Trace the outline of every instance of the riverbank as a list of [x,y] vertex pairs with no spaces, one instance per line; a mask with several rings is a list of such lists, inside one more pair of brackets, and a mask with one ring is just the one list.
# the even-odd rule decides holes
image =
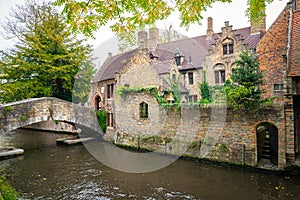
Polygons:
[[[220,166],[220,167],[236,169],[243,170],[268,173],[289,176],[300,176],[300,167],[295,165],[292,165],[288,166],[281,170],[271,170],[267,168],[263,168],[255,166],[254,167],[249,165],[243,164],[239,164],[221,161],[216,159],[206,158],[201,158],[189,155],[190,154],[184,154],[179,157],[180,160],[184,160],[191,161],[204,164],[207,165]],[[123,149],[134,152],[140,152],[142,153],[153,152],[153,150],[143,147],[138,147],[129,145],[117,144],[116,144],[111,141],[110,141],[112,144],[117,146]],[[161,152],[156,152],[162,155],[175,156],[170,154]]]

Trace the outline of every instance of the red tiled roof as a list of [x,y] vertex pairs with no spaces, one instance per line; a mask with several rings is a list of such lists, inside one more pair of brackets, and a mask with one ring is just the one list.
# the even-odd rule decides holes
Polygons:
[[[169,66],[169,61],[172,59],[177,48],[185,58],[181,70],[198,69],[202,68],[203,63],[208,53],[215,41],[219,36],[220,33],[214,33],[211,39],[207,40],[206,35],[199,36],[192,38],[174,41],[173,42],[158,44],[157,47],[153,53],[158,57],[158,61],[153,62],[157,69],[160,74],[168,72]],[[137,50],[137,49],[115,56],[110,57],[108,58],[92,80],[92,82],[95,82],[107,80],[115,78],[115,72],[120,71],[126,62],[128,62]],[[244,44],[248,45],[248,48],[255,48],[259,41],[261,36],[258,32],[258,34],[251,35],[251,30],[250,26],[245,28],[237,29],[236,31],[236,35],[240,35],[244,40]],[[191,57],[191,63],[189,61]]]
[[300,76],[300,32],[300,10],[293,12],[291,27],[290,47],[289,54],[289,66],[288,75],[291,76]]
[[173,60],[159,61],[154,61],[156,60],[152,61],[153,66],[156,68],[159,74],[165,74],[169,72],[170,70],[170,68],[172,64]]
[[109,57],[108,57],[102,66],[98,71],[92,80],[92,83],[107,80],[116,78],[115,77],[115,73],[123,68],[124,64],[128,62],[137,51],[137,49],[130,51],[115,56]]

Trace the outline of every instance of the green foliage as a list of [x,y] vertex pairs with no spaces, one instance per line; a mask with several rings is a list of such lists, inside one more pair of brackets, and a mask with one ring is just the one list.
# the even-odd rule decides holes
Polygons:
[[263,82],[262,80],[263,76],[262,72],[259,69],[259,63],[254,54],[252,54],[248,51],[245,51],[240,55],[240,59],[236,61],[236,67],[231,77],[232,81],[239,84],[240,85],[247,87],[257,86]]
[[169,25],[167,28],[165,25],[164,31],[163,29],[162,35],[159,39],[161,44],[162,43],[168,43],[173,41],[182,40],[180,39],[185,39],[188,37],[184,36],[177,31],[173,29],[173,25]]
[[227,146],[227,145],[223,143],[219,145],[220,150],[226,151],[229,152],[230,150]]
[[123,98],[128,94],[134,92],[145,92],[153,95],[156,99],[159,105],[161,105],[167,103],[165,99],[159,94],[157,87],[153,86],[154,87],[141,87],[137,88],[123,87],[119,87],[117,90],[117,95],[122,97]]
[[18,194],[12,186],[7,182],[5,177],[4,176],[0,176],[0,200],[14,200],[18,199]]
[[210,100],[206,99],[202,99],[198,102],[201,104],[210,104],[212,102]]
[[105,133],[107,128],[106,119],[107,112],[104,110],[100,110],[102,111],[95,111],[96,113],[96,117],[97,115],[98,122],[103,132],[104,133]]
[[141,137],[141,141],[149,143],[159,143],[159,144],[164,142],[166,144],[171,142],[172,140],[171,138],[165,137],[163,138],[159,135],[153,135],[151,136],[145,136]]
[[19,121],[23,122],[27,120],[29,118],[25,115],[22,115],[19,120]]
[[211,92],[211,96],[212,102],[217,103],[224,103],[226,101],[226,97],[225,86],[223,85],[212,85],[214,86],[209,86],[209,88]]
[[11,106],[7,106],[3,108],[4,112],[7,113],[11,112],[13,109]]
[[227,81],[225,85],[225,89],[227,97],[227,104],[235,109],[244,109],[250,111],[254,111],[258,109],[261,104],[266,100],[261,100],[261,95],[263,91],[259,89],[259,84],[262,84],[263,75],[259,68],[259,64],[257,60],[253,55],[248,52],[245,52],[240,55],[240,59],[236,61],[237,67],[234,71],[231,77],[232,81],[233,82]]
[[124,34],[118,36],[118,50],[122,53],[126,52],[130,50],[132,50],[133,47],[137,45],[137,42],[135,34],[128,33],[124,33]]
[[[179,12],[180,16],[179,23],[183,26],[187,27],[191,24],[196,23],[200,23],[203,18],[202,13],[216,2],[221,2],[216,0],[199,0],[195,1],[179,0],[172,1],[172,3],[162,0],[140,1],[142,0],[124,1],[107,0],[105,1],[84,1],[62,0],[56,0],[56,5],[60,6],[64,6],[63,12],[65,15],[73,31],[83,33],[86,35],[91,36],[99,27],[111,24],[112,31],[120,35],[127,32],[133,32],[138,29],[155,23],[156,21],[165,19],[173,12]],[[246,12],[251,21],[259,21],[264,15],[263,11],[268,3],[272,2],[274,0],[247,0],[248,8]],[[223,3],[230,2],[233,0],[221,0]]]
[[178,75],[175,79],[173,79],[169,78],[167,85],[168,83],[170,90],[170,92],[172,92],[174,100],[174,104],[180,104],[181,100],[181,95],[180,84],[180,80]]
[[211,95],[208,84],[205,80],[201,83],[199,83],[199,85],[201,96],[201,101],[199,102],[206,103],[210,103],[211,101]]
[[189,148],[193,149],[191,148],[196,148],[198,146],[199,142],[195,141],[194,141],[189,145]]
[[3,26],[8,38],[14,37],[18,38],[19,42],[15,47],[6,52],[2,52],[0,64],[3,76],[0,76],[1,88],[0,102],[10,102],[35,97],[51,96],[63,99],[68,101],[72,101],[72,91],[75,79],[74,78],[80,69],[83,63],[90,62],[91,47],[83,45],[83,40],[77,40],[72,35],[63,19],[50,3],[37,3],[31,4],[28,2],[24,5],[19,5],[16,9],[11,12],[11,16]]
[[93,77],[95,73],[94,65],[89,61],[84,63],[83,63],[81,67],[80,66],[80,71],[76,74],[75,79],[76,79],[73,88],[72,102],[75,103],[86,103],[88,100],[90,92],[91,86],[90,82]]

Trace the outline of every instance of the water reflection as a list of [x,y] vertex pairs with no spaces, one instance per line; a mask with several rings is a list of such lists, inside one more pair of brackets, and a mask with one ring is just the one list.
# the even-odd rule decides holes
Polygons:
[[29,199],[64,199],[68,200],[73,199],[102,199],[192,199],[291,199],[296,199],[300,198],[300,177],[292,177],[282,176],[272,173],[263,173],[203,164],[192,161],[179,160],[165,168],[154,172],[141,174],[133,174],[116,171],[107,167],[99,162],[82,146],[58,146],[54,143],[57,138],[66,136],[43,132],[35,132],[28,130],[18,130],[15,134],[10,133],[0,136],[1,145],[5,142],[6,145],[19,147],[25,150],[24,156],[9,160],[1,161],[0,168],[5,168],[5,172],[13,185]]

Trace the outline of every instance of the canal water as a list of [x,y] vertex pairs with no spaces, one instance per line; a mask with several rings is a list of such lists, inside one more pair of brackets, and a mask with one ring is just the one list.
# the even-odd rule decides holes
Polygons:
[[118,199],[144,199],[151,200],[158,199],[172,199],[235,200],[253,200],[260,199],[264,200],[287,199],[300,199],[300,176],[281,175],[276,173],[269,173],[253,170],[229,167],[200,163],[195,161],[179,160],[164,168],[155,172],[139,174],[133,174],[117,171],[102,164],[89,154],[83,145],[69,146],[57,146],[55,140],[65,136],[48,132],[40,132],[23,129],[8,133],[0,136],[0,145],[9,145],[19,147],[25,149],[25,154],[21,157],[0,161],[0,173],[5,174],[10,183],[19,191],[21,192],[24,199],[59,200],[95,200]]

